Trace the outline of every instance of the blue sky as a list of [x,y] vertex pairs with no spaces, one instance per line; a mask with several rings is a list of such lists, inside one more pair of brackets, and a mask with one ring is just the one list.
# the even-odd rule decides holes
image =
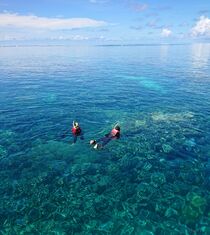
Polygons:
[[210,0],[185,0],[170,1],[162,0],[156,1],[152,0],[148,1],[130,0],[38,0],[34,1],[24,0],[0,0],[0,43],[11,43],[26,42],[30,43],[43,42],[48,43],[53,42],[59,44],[71,43],[114,44],[141,43],[181,43],[197,41],[204,41],[210,42]]

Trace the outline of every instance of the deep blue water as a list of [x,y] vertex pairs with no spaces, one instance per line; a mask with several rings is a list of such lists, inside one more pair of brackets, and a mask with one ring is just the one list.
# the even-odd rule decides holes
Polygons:
[[[210,43],[189,45],[131,46],[63,47],[0,47],[0,205],[0,234],[17,234],[102,235],[114,234],[118,235],[173,234],[210,234],[210,55]],[[100,150],[94,150],[89,144],[90,139],[100,138],[110,131],[116,122],[121,126],[121,139],[112,141]],[[71,127],[73,120],[78,120],[84,133],[84,139],[72,144]]]

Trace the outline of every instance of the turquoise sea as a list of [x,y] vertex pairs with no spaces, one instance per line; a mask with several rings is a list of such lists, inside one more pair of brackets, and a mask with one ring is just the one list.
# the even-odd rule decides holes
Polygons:
[[[189,45],[92,46],[88,47],[43,46],[23,47],[0,47],[0,235],[155,235],[210,235],[210,44],[193,44]],[[115,122],[121,125],[121,138],[110,142],[102,150],[95,150],[89,144],[90,140],[102,137],[111,130]],[[84,140],[79,139],[72,145],[71,125],[73,120],[78,121],[84,132]]]

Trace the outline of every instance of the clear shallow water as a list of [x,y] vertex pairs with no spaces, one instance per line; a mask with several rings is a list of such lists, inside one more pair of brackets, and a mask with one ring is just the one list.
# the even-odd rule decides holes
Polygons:
[[[210,234],[210,74],[210,44],[197,44],[184,46],[98,47],[83,47],[79,48],[63,47],[0,47],[0,196],[0,222],[1,234],[91,234],[95,235],[108,234],[132,235],[149,234]],[[90,139],[101,137],[109,131],[116,122],[120,123],[122,131],[122,139],[109,143],[102,151],[94,151],[88,144]],[[84,132],[85,141],[78,140],[73,146],[71,134],[64,135],[75,119],[79,121]]]

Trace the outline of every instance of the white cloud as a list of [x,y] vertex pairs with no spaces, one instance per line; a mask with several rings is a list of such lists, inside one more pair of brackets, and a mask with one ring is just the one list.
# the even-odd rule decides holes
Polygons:
[[86,36],[80,35],[65,36],[63,35],[58,35],[56,36],[52,36],[47,39],[52,40],[62,40],[60,41],[65,40],[78,41],[82,41],[89,40],[90,38]]
[[147,4],[143,4],[137,3],[133,5],[133,9],[138,12],[141,12],[146,10],[147,8],[148,10],[148,5]]
[[67,36],[59,35],[52,37],[48,38],[51,40],[62,40],[60,41],[64,40],[79,41],[89,41],[87,40],[92,41],[107,41],[111,40],[107,38],[102,35],[96,36],[90,36],[78,35],[79,34],[75,35]]
[[[71,39],[71,40],[76,40],[76,41],[84,41],[84,40],[89,40],[90,38],[86,36],[83,36],[83,35],[75,35],[69,38],[69,39]],[[67,39],[68,39],[68,38]]]
[[203,16],[202,15],[198,21],[197,21],[195,26],[192,29],[192,36],[210,36],[210,18]]
[[89,0],[90,3],[99,3],[100,4],[101,3],[105,3],[109,1],[107,0]]
[[164,28],[163,28],[161,32],[161,36],[163,37],[167,37],[171,36],[172,32],[170,29]]
[[88,27],[98,27],[107,25],[107,23],[103,21],[98,21],[93,19],[87,18],[54,18],[40,17],[33,15],[20,15],[12,13],[0,13],[0,28],[5,27],[25,28],[42,29],[58,30],[63,29],[85,28]]

